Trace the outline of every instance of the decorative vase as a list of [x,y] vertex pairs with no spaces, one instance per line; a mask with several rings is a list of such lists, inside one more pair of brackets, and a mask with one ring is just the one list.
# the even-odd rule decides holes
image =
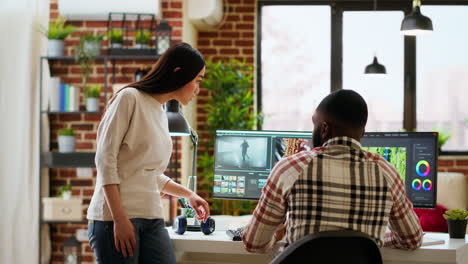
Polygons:
[[447,220],[448,224],[448,229],[450,238],[457,238],[464,239],[466,231],[467,223],[468,220]]
[[64,153],[75,152],[75,145],[76,141],[75,136],[71,136],[59,135],[58,140],[59,152]]
[[135,48],[140,49],[148,49],[149,47],[149,45],[148,44],[144,44],[136,43],[135,46]]
[[122,43],[111,43],[111,48],[122,48]]
[[50,39],[48,41],[48,49],[47,53],[49,57],[59,57],[64,55],[64,40]]
[[99,111],[99,98],[98,98],[88,97],[90,98],[86,98],[86,110],[90,112],[95,112]]
[[72,192],[70,191],[64,191],[62,194],[62,199],[66,200],[70,200],[72,195]]
[[97,41],[87,41],[85,42],[84,43],[84,51],[88,54],[94,57],[98,57],[101,53],[101,43]]

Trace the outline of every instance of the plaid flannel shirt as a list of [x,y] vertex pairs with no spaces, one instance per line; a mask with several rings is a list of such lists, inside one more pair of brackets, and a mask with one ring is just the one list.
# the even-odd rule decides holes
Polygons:
[[[416,249],[422,244],[422,230],[411,203],[406,196],[405,186],[395,168],[380,155],[362,150],[359,141],[346,137],[337,137],[329,140],[321,147],[308,151],[304,151],[280,160],[273,169],[262,191],[262,195],[251,220],[243,234],[243,241],[245,249],[250,252],[264,252],[272,247],[276,241],[273,235],[286,219],[286,243],[290,244],[310,233],[345,229],[359,231],[367,234],[375,240],[379,246],[388,246],[404,249]],[[391,231],[385,234],[387,225]]]

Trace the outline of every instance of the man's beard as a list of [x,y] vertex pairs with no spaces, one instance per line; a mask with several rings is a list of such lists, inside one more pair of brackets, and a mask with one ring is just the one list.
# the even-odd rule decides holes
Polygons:
[[322,139],[320,135],[321,125],[316,127],[315,128],[312,135],[312,139],[313,147],[319,147],[323,145]]

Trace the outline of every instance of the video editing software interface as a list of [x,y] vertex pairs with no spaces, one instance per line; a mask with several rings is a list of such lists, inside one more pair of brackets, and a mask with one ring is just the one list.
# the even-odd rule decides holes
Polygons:
[[[287,153],[294,153],[298,150],[310,150],[312,146],[312,132],[276,131],[251,131],[229,130],[217,130],[216,134],[213,197],[223,199],[240,199],[255,200],[259,199],[261,192],[274,165]],[[368,132],[360,139],[363,149],[381,155],[396,168],[405,184],[407,195],[416,208],[434,208],[436,204],[437,160],[437,133],[427,132]]]

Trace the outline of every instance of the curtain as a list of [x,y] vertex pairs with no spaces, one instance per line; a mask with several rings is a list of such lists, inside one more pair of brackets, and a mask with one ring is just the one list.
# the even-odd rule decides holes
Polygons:
[[[37,29],[39,24],[47,25],[49,18],[49,0],[0,0],[0,121],[0,206],[0,263],[37,263],[39,251],[39,192],[40,188],[39,175],[39,57],[46,54],[46,46],[47,40]],[[44,75],[47,84],[47,70]]]

